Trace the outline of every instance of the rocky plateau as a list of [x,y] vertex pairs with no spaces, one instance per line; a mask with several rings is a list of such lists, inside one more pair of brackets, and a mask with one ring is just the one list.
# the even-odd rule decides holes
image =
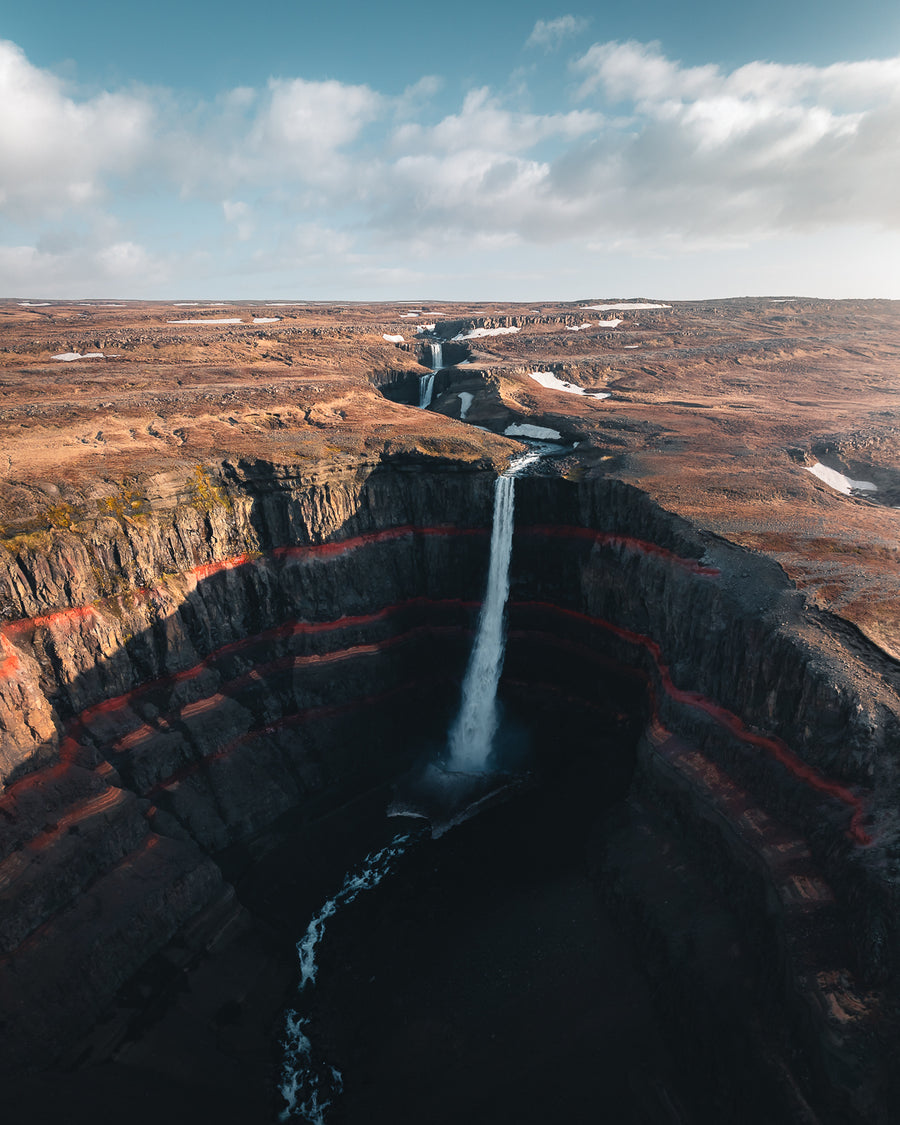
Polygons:
[[[514,434],[544,433],[559,449],[518,480],[502,701],[540,737],[540,773],[563,787],[595,885],[635,952],[684,1083],[680,1111],[648,1110],[647,1121],[887,1125],[900,1119],[900,583],[900,306],[897,302],[763,298],[684,302],[613,297],[552,304],[0,302],[0,1062],[9,1103],[31,1106],[18,1120],[97,1120],[127,1101],[136,1120],[159,1121],[155,1098],[166,1093],[170,1120],[272,1121],[279,1017],[294,984],[297,930],[342,869],[343,855],[325,825],[354,823],[451,719],[483,594],[495,477],[522,448]],[[428,409],[416,406],[439,344],[441,356]],[[287,841],[299,852],[295,870],[272,874]],[[279,905],[287,879],[295,914]]]

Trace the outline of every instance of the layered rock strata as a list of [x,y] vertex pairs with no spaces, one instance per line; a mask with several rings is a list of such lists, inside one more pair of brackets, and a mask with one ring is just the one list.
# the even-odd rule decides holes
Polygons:
[[[64,1057],[73,1040],[103,1017],[120,986],[175,935],[189,932],[199,952],[240,912],[214,860],[224,848],[255,838],[289,810],[324,809],[408,765],[427,731],[442,731],[456,697],[485,575],[494,470],[487,462],[463,468],[422,458],[309,485],[284,463],[223,463],[213,473],[209,502],[82,525],[35,540],[10,541],[0,582],[12,609],[1,631],[0,714],[4,784],[0,813],[6,1063],[19,1067]],[[547,728],[571,706],[580,716],[571,733],[589,752],[595,729],[622,731],[620,775],[638,761],[634,795],[652,812],[617,829],[601,860],[643,939],[667,929],[650,909],[644,869],[626,862],[628,833],[676,833],[697,876],[765,946],[769,990],[785,1035],[804,1062],[781,1083],[818,1108],[834,1103],[849,1120],[882,1121],[890,1100],[879,1052],[898,955],[893,813],[882,798],[895,784],[896,670],[877,651],[824,615],[811,614],[775,565],[689,527],[635,489],[591,471],[579,482],[543,475],[518,481],[507,666],[500,693],[512,709]]]
[[[891,1086],[885,1045],[891,1038],[897,947],[893,813],[876,795],[891,785],[896,727],[896,672],[874,649],[823,617],[810,619],[797,592],[767,564],[712,538],[699,539],[623,485],[568,490],[557,482],[529,481],[523,488],[510,618],[510,656],[556,671],[557,684],[619,709],[640,684],[647,721],[639,740],[632,815],[608,828],[601,884],[632,921],[633,932],[687,1036],[696,1013],[688,1015],[684,945],[704,941],[703,933],[679,931],[665,913],[676,900],[690,916],[692,878],[731,916],[733,932],[742,935],[748,976],[763,988],[768,1023],[747,1004],[746,1024],[757,1025],[758,1042],[804,1044],[799,1073],[778,1080],[785,1098],[800,1083],[824,1120],[890,1121],[897,1093]],[[718,1012],[712,970],[697,992],[698,1011]],[[551,505],[560,524],[537,523]],[[547,566],[548,541],[553,543],[552,577]]]
[[[124,981],[178,931],[230,894],[209,854],[247,838],[313,795],[330,791],[332,803],[399,768],[411,738],[430,711],[440,715],[448,678],[463,663],[485,563],[492,472],[471,473],[462,487],[453,487],[455,474],[373,474],[363,488],[339,480],[320,490],[298,489],[266,464],[221,490],[220,503],[204,512],[188,508],[143,520],[104,521],[85,533],[58,533],[49,548],[25,544],[3,557],[5,588],[21,613],[3,626],[2,706],[4,791],[0,803],[3,914],[2,941],[6,1063],[14,1067],[58,1058],[78,1032],[97,1020]],[[450,522],[428,525],[433,512]]]

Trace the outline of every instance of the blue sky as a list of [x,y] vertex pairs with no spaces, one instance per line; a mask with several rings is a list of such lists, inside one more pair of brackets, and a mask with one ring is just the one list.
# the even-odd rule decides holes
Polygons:
[[89,0],[80,5],[49,0],[7,11],[0,28],[0,295],[34,297],[573,299],[599,295],[722,296],[758,293],[900,297],[900,7],[892,0],[859,0],[850,8],[833,0],[764,0],[738,7],[708,1],[549,7],[531,0],[512,5],[466,0],[437,9],[402,0],[375,6],[339,0],[328,5],[272,0],[262,7],[162,0],[147,8]]

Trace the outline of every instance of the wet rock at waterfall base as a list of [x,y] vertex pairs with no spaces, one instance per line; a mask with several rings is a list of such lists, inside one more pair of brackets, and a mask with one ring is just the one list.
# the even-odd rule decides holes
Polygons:
[[511,799],[535,783],[532,777],[511,775],[500,771],[475,773],[451,770],[440,764],[431,762],[417,768],[398,780],[393,787],[393,795],[387,811],[387,816],[420,818],[428,821],[432,835],[437,839],[451,828],[498,803]]

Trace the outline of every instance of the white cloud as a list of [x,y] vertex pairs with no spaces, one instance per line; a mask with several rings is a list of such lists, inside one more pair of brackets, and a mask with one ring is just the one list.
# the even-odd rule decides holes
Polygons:
[[79,102],[66,95],[58,78],[31,65],[17,45],[0,39],[0,203],[7,215],[25,218],[48,211],[57,214],[93,203],[104,196],[106,176],[129,172],[149,149],[153,124],[153,108],[145,98],[121,93],[105,93]]
[[322,258],[346,255],[352,250],[353,238],[346,232],[312,223],[298,224],[291,234],[290,247],[295,254],[303,256]]
[[230,223],[239,222],[248,216],[250,210],[248,205],[242,201],[236,201],[224,200],[222,204],[224,214],[226,221]]
[[900,221],[900,203],[884,185],[897,182],[900,171],[900,59],[817,67],[753,63],[725,74],[717,66],[683,67],[660,54],[658,46],[631,42],[593,45],[573,66],[582,79],[581,98],[599,94],[611,101],[632,103],[633,115],[628,133],[622,131],[611,146],[568,153],[564,171],[586,193],[592,183],[616,208],[626,229],[651,234],[675,230],[738,237],[863,221],[894,228]]
[[131,241],[122,241],[101,248],[95,252],[94,258],[105,276],[111,279],[129,279],[140,275],[152,268],[152,258],[145,248]]
[[547,50],[558,48],[564,39],[579,33],[587,27],[588,20],[568,14],[548,21],[538,19],[526,43],[526,47],[541,47]]
[[465,96],[460,112],[446,116],[434,125],[407,124],[396,130],[393,139],[394,149],[450,153],[467,150],[506,153],[525,151],[550,138],[572,139],[595,131],[603,121],[603,114],[588,110],[576,110],[565,113],[541,114],[514,112],[506,109],[486,86],[469,91]]
[[415,83],[407,87],[395,102],[395,113],[397,117],[402,118],[413,116],[432,100],[440,92],[444,84],[442,79],[435,75],[425,75]]
[[[0,255],[8,293],[55,292],[82,277],[124,294],[148,279],[174,277],[188,259],[203,276],[221,277],[220,256],[232,255],[232,270],[395,284],[418,275],[401,264],[414,259],[428,277],[427,261],[464,249],[503,269],[523,248],[617,255],[735,254],[770,239],[865,227],[900,231],[900,58],[817,67],[756,62],[728,71],[714,64],[688,67],[666,57],[657,44],[596,43],[571,64],[578,85],[575,107],[535,106],[538,90],[499,93],[479,85],[436,115],[440,80],[428,75],[395,98],[361,84],[276,78],[261,88],[238,87],[205,104],[161,90],[79,97],[53,76],[31,65],[16,46],[0,41],[0,208],[11,221],[30,224]],[[153,195],[158,233],[180,230],[184,249],[160,250],[138,207],[128,206],[129,219],[116,218],[117,193],[124,176],[133,202],[145,182]],[[564,17],[536,24],[531,45],[551,45],[578,28]],[[191,202],[190,220],[177,218],[184,198]]]
[[258,92],[247,88],[234,88],[208,104],[167,106],[170,130],[160,134],[154,156],[154,174],[165,176],[186,197],[206,199],[220,205],[223,198],[237,196],[251,188],[261,188],[272,198],[290,199],[294,210],[358,195],[350,153],[362,139],[367,128],[390,111],[391,100],[364,85],[346,84],[335,80],[317,81],[296,78],[271,80]]
[[258,94],[254,88],[250,87],[234,87],[225,94],[223,99],[228,106],[233,109],[242,110],[250,106],[256,101]]
[[610,101],[653,99],[696,96],[709,86],[719,73],[714,65],[699,67],[683,68],[661,55],[657,43],[646,44],[630,41],[625,43],[611,42],[595,44],[580,58],[573,63],[573,70],[584,76],[578,95],[584,97],[600,87]]
[[433,237],[467,238],[486,232],[518,236],[540,199],[541,188],[549,171],[544,163],[485,150],[461,150],[447,153],[403,156],[390,166],[371,201],[373,225],[378,229],[395,233],[430,232]]
[[247,203],[243,201],[223,200],[222,205],[223,211],[226,222],[233,227],[239,241],[248,241],[253,235],[255,227],[252,217],[251,209]]
[[122,296],[139,295],[153,284],[173,280],[177,275],[171,265],[142,246],[128,240],[74,249],[54,253],[28,245],[0,246],[0,275],[10,293],[39,293],[45,296],[64,297],[76,294],[84,296],[113,295]]
[[334,80],[312,81],[297,78],[292,80],[271,79],[268,86],[268,99],[256,118],[248,136],[250,161],[247,173],[257,179],[274,171],[289,172],[311,183],[333,183],[345,170],[347,162],[340,151],[358,138],[364,127],[382,115],[386,109],[386,99],[366,86],[348,85]]
[[715,64],[687,67],[662,55],[659,43],[628,42],[597,43],[572,64],[574,72],[583,76],[579,94],[583,97],[600,88],[610,100],[626,100],[649,104],[669,99],[695,100],[718,96],[755,99],[770,104],[789,104],[800,102],[829,105],[844,112],[870,109],[873,104],[900,103],[900,58],[835,63],[826,67],[753,61],[726,74]]

